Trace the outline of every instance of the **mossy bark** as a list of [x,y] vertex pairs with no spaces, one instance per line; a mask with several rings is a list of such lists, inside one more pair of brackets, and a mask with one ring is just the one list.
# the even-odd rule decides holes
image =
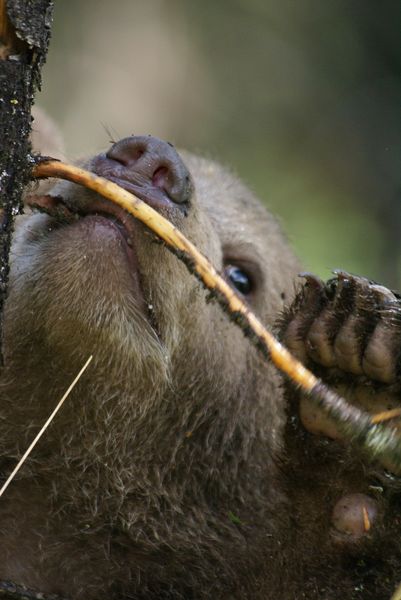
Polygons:
[[[29,179],[32,162],[29,136],[31,128],[31,109],[35,91],[40,88],[40,72],[46,57],[50,35],[53,6],[52,0],[0,0],[0,179],[0,345],[2,337],[2,311],[6,295],[9,269],[9,254],[14,216],[21,211],[21,200],[23,189]],[[2,360],[1,346],[0,356]]]

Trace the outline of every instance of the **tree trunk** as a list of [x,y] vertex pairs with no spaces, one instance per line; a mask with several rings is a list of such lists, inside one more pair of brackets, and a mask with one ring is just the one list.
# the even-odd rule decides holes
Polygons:
[[0,0],[0,190],[0,361],[2,361],[1,341],[2,337],[2,312],[7,290],[9,267],[9,254],[14,216],[21,211],[21,197],[24,186],[29,180],[32,161],[30,153],[31,108],[35,92],[40,86],[40,71],[45,60],[49,41],[53,6],[52,0]]

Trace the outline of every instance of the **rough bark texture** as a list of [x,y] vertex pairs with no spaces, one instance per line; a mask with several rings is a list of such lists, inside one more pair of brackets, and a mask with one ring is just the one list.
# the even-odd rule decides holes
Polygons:
[[31,127],[31,108],[35,91],[40,87],[40,71],[45,60],[48,46],[53,5],[52,0],[7,0],[0,0],[0,138],[2,142],[0,149],[0,335],[2,334],[1,317],[3,305],[7,290],[9,249],[13,225],[13,218],[21,209],[21,196],[23,188],[29,179],[30,167],[30,149],[29,135]]

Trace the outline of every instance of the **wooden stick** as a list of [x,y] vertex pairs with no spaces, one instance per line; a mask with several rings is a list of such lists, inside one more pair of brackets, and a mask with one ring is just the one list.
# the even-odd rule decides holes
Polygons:
[[275,366],[308,395],[315,405],[323,409],[342,431],[344,438],[356,443],[359,447],[369,452],[370,455],[391,465],[392,469],[401,472],[401,440],[394,430],[380,423],[372,423],[371,416],[354,406],[332,391],[320,380],[297,360],[289,352],[263,325],[205,257],[196,248],[176,227],[143,201],[114,183],[78,167],[51,160],[38,163],[33,169],[33,176],[37,178],[55,177],[69,180],[92,190],[120,206],[140,221],[165,242],[168,248],[172,250],[203,283],[213,294],[233,321],[242,328],[244,332],[265,357],[270,357]]

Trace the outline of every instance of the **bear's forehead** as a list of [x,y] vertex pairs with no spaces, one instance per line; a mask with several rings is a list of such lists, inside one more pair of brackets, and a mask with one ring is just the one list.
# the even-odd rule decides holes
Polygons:
[[194,181],[196,201],[200,209],[205,211],[223,243],[247,245],[264,254],[269,245],[271,239],[279,234],[279,228],[276,220],[259,201],[251,191],[232,173],[227,169],[212,161],[192,155],[186,152],[181,152]]

